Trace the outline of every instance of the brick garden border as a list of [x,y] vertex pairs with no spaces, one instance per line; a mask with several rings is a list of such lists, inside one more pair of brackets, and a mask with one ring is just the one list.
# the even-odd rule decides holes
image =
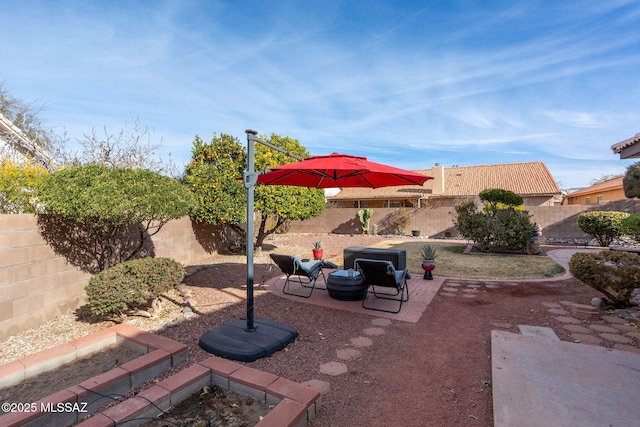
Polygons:
[[[117,343],[144,354],[107,372],[60,391],[35,402],[35,412],[15,412],[0,416],[0,425],[7,427],[30,425],[71,425],[90,415],[78,426],[112,426],[125,421],[131,421],[126,425],[137,425],[134,418],[155,417],[163,411],[187,398],[207,385],[215,384],[224,389],[243,394],[274,407],[256,426],[262,427],[279,426],[302,427],[320,411],[322,403],[320,392],[314,389],[279,376],[254,369],[232,361],[213,356],[166,379],[139,394],[101,412],[95,413],[112,400],[108,395],[125,395],[144,382],[157,377],[162,372],[188,358],[188,347],[176,341],[147,332],[127,324],[120,324],[55,347],[0,366],[0,387],[7,387]],[[54,409],[61,405],[85,404],[85,413],[70,411],[41,411],[44,405]]]

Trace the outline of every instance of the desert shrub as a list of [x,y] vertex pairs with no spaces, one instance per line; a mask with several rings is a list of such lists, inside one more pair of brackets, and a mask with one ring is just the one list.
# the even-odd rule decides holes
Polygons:
[[523,251],[534,232],[535,224],[531,222],[529,214],[525,211],[520,211],[510,208],[505,209],[497,209],[491,218],[490,223],[492,227],[491,230],[492,250],[498,252]]
[[484,252],[490,252],[491,246],[489,216],[478,211],[478,207],[473,200],[469,199],[461,202],[455,206],[456,216],[454,223],[461,235],[465,238],[474,242],[474,246]]
[[185,274],[184,267],[176,261],[168,258],[143,258],[122,263],[103,271],[92,277],[85,289],[87,296],[86,301],[92,313],[99,316],[117,316],[130,309],[150,307],[152,301],[181,282]]
[[588,234],[596,239],[600,246],[609,246],[612,241],[623,234],[623,229],[620,221],[630,215],[624,212],[608,211],[593,211],[591,212],[584,212],[577,217],[577,225],[584,233]]
[[594,253],[577,252],[570,258],[569,267],[571,274],[580,281],[604,294],[613,306],[628,306],[631,295],[634,289],[640,287],[640,256],[631,253],[612,251],[602,251]]
[[405,230],[411,221],[411,215],[409,211],[405,208],[401,208],[389,215],[388,219],[389,223],[392,227],[395,234],[405,234]]
[[527,244],[535,229],[535,224],[531,222],[529,212],[517,210],[511,207],[505,208],[495,207],[488,211],[480,212],[474,201],[470,199],[457,204],[455,208],[456,212],[455,225],[462,236],[474,242],[474,246],[479,250],[485,252],[510,252],[525,251]]

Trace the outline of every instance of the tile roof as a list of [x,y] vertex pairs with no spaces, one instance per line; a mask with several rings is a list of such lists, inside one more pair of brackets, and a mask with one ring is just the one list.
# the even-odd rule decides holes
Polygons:
[[[384,187],[379,189],[359,188],[345,188],[335,196],[328,198],[332,200],[349,199],[362,199],[436,197],[447,197],[476,196],[483,190],[489,188],[499,188],[511,191],[522,196],[544,195],[549,196],[561,194],[561,191],[551,174],[543,162],[524,162],[520,163],[474,166],[465,166],[449,168],[444,168],[436,166],[430,169],[414,171],[437,178],[427,181],[421,186]],[[444,192],[440,191],[435,187],[439,184],[438,174],[444,174]]]
[[595,184],[570,193],[566,196],[573,197],[604,192],[604,191],[608,191],[623,188],[623,181],[624,177],[620,177],[612,179],[606,181]]
[[620,154],[626,149],[638,143],[640,143],[640,133],[636,133],[634,136],[620,142],[612,145],[611,148],[615,155],[616,154]]

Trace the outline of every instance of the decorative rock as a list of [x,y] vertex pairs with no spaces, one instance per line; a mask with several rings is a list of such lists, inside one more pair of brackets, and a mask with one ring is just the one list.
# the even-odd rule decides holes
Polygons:
[[594,297],[593,299],[592,297],[591,304],[595,307],[596,307],[600,308],[602,305],[602,298]]
[[193,317],[197,315],[193,312],[191,311],[187,312],[184,312],[183,315],[185,319],[188,319]]

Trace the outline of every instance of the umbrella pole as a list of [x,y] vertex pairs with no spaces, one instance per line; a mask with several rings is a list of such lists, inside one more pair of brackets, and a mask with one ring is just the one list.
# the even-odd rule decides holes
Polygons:
[[244,173],[244,184],[247,191],[247,215],[246,238],[247,277],[247,320],[246,331],[250,332],[255,331],[254,318],[254,245],[253,237],[254,235],[254,190],[258,175],[255,171],[254,162],[254,139],[256,138],[257,132],[253,130],[246,130],[247,136],[247,169]]

